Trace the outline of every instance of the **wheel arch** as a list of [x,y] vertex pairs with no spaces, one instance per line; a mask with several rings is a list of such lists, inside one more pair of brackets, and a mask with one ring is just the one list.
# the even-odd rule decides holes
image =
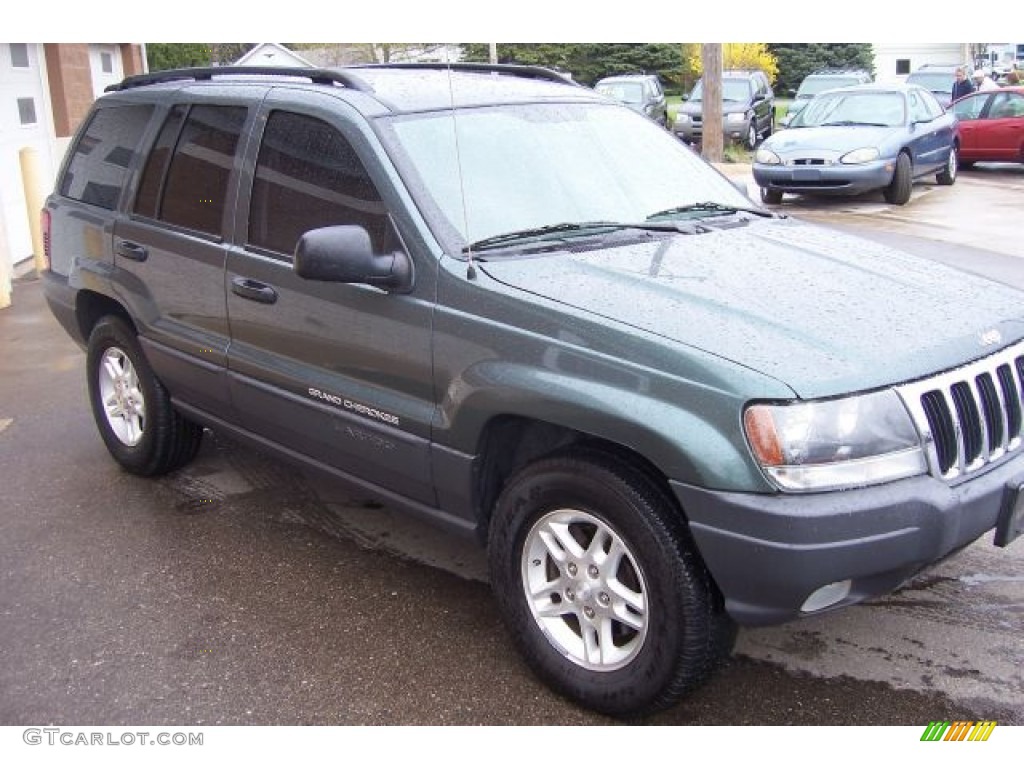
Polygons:
[[106,295],[87,289],[83,289],[78,292],[75,305],[75,315],[78,326],[83,339],[87,340],[96,324],[101,318],[110,315],[118,316],[137,332],[137,327],[127,310],[121,303]]

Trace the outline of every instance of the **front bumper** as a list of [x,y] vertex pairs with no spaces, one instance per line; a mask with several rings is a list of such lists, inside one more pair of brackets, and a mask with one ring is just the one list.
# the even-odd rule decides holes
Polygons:
[[823,586],[850,579],[850,594],[827,610],[891,592],[925,567],[940,560],[995,528],[1014,491],[1024,483],[1024,456],[1019,456],[953,487],[930,476],[920,476],[873,487],[816,494],[750,494],[713,491],[673,482],[671,486],[688,518],[694,540],[725,599],[727,612],[740,624],[751,626],[777,624],[805,615],[801,609],[808,597]]
[[[688,143],[698,143],[702,140],[703,130],[703,124],[691,121],[684,123],[677,121],[673,125],[673,131],[678,138]],[[737,123],[723,123],[723,137],[726,142],[740,141],[746,138],[749,122],[745,121]]]
[[762,188],[797,194],[855,194],[886,187],[891,183],[895,167],[895,161],[886,160],[854,165],[837,164],[806,166],[754,164],[752,169],[755,182]]

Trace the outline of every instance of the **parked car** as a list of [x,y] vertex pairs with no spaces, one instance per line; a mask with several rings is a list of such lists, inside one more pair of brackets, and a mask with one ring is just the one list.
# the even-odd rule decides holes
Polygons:
[[[958,65],[947,65],[925,64],[907,76],[906,83],[922,86],[930,91],[944,108],[948,108],[952,102],[952,90]],[[974,70],[971,64],[963,64],[967,79],[971,78]]]
[[873,82],[872,74],[865,69],[847,68],[828,68],[816,70],[803,79],[787,109],[786,113],[781,122],[782,126],[787,126],[795,115],[816,95],[825,90]]
[[976,92],[953,103],[952,111],[958,117],[961,140],[959,159],[960,168],[968,168],[978,161],[996,161],[1024,163],[1024,87],[1004,87],[997,91]]
[[[207,428],[243,440],[281,461],[358,486],[399,514],[419,515],[487,549],[494,599],[524,660],[552,687],[578,703],[612,715],[642,714],[669,706],[705,680],[730,653],[738,624],[763,625],[814,615],[883,594],[990,531],[1004,547],[1024,529],[1024,292],[777,214],[753,204],[723,176],[665,130],[627,108],[542,68],[475,64],[389,65],[332,69],[221,67],[159,72],[128,78],[97,100],[72,141],[43,214],[46,300],[63,328],[83,347],[88,402],[105,449],[126,471],[145,477],[171,472],[195,458]],[[348,655],[345,632],[310,617],[321,641]],[[372,587],[348,612],[375,611]]]
[[902,205],[909,201],[914,180],[934,174],[939,184],[948,185],[955,183],[960,139],[955,115],[945,112],[930,92],[918,86],[869,84],[824,92],[815,97],[794,119],[788,129],[765,141],[754,156],[753,177],[760,188],[763,203],[780,204],[784,193],[846,195],[881,189],[887,202]]
[[594,90],[625,104],[635,111],[648,117],[666,128],[670,128],[666,97],[659,79],[656,75],[644,74],[627,74],[604,78],[595,84]]
[[[722,101],[724,137],[727,143],[737,141],[752,150],[759,140],[771,135],[775,128],[775,96],[766,73],[759,70],[725,70],[722,75]],[[703,106],[704,80],[702,77],[677,111],[673,127],[675,134],[688,143],[700,142],[703,134]]]

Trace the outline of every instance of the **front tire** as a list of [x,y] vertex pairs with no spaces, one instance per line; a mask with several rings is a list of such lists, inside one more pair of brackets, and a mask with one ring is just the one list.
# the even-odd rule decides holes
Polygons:
[[614,716],[641,716],[671,706],[710,675],[731,651],[736,627],[723,611],[721,598],[694,547],[684,523],[667,494],[645,474],[600,452],[558,454],[529,465],[510,480],[497,503],[490,527],[489,555],[492,587],[505,622],[519,650],[532,669],[556,691],[583,706]]
[[199,449],[202,437],[202,428],[185,418],[173,408],[168,393],[153,372],[138,343],[134,329],[124,320],[115,316],[106,316],[95,325],[89,337],[87,352],[87,368],[89,395],[95,422],[106,447],[116,461],[130,473],[145,476],[164,474],[178,468],[194,458]]
[[746,132],[745,145],[747,149],[752,151],[756,148],[758,140],[758,134],[756,125],[756,121],[751,121]]
[[889,204],[905,205],[911,197],[912,183],[912,171],[910,157],[905,153],[901,153],[898,158],[895,170],[890,184],[883,191],[884,198]]
[[760,196],[763,203],[771,205],[781,205],[783,198],[783,192],[779,190],[765,187],[760,187]]

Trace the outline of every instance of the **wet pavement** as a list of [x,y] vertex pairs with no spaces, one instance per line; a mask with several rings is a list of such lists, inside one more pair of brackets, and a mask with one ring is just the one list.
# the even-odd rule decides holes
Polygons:
[[[450,540],[347,487],[308,477],[209,432],[196,462],[167,477],[150,481],[123,473],[109,458],[93,426],[86,397],[83,354],[48,315],[37,280],[16,283],[13,308],[0,311],[0,649],[0,725],[37,724],[610,724],[609,720],[564,702],[530,674],[513,650],[491,601],[481,554],[471,543]],[[1024,726],[1024,543],[997,550],[989,535],[887,598],[781,627],[741,631],[735,654],[722,672],[676,708],[645,721],[661,725],[925,725],[932,720],[989,720]],[[978,214],[968,237],[918,223],[911,212],[942,219],[994,194],[990,177],[963,178],[952,188],[915,189],[915,199],[903,211],[863,212],[875,200],[785,204],[782,209],[842,229],[872,227],[870,235],[949,262],[971,260],[972,267],[1024,285],[1024,255],[998,241]],[[1023,174],[1009,183],[1017,212],[1024,211]]]

